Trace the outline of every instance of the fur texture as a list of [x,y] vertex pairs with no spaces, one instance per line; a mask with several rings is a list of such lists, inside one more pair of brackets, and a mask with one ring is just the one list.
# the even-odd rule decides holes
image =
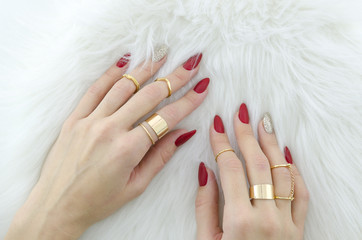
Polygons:
[[[55,13],[52,17],[45,13],[39,20],[32,18],[24,26],[26,40],[1,55],[2,69],[0,123],[1,136],[0,187],[0,237],[4,236],[14,214],[24,201],[38,177],[46,154],[60,131],[62,124],[86,90],[107,68],[126,52],[132,52],[131,68],[150,57],[155,46],[163,42],[170,47],[167,63],[156,75],[163,76],[185,61],[191,55],[201,51],[204,55],[199,73],[189,85],[164,101],[163,105],[177,99],[203,77],[209,76],[211,80],[209,95],[201,107],[178,126],[199,131],[190,142],[184,145],[139,198],[131,202],[113,215],[89,229],[81,239],[143,239],[195,239],[196,226],[194,212],[194,203],[197,187],[197,166],[202,160],[218,174],[209,143],[208,130],[214,114],[221,115],[234,147],[236,143],[232,127],[232,118],[241,102],[245,102],[248,106],[252,124],[255,129],[264,112],[270,112],[281,148],[288,146],[310,192],[310,206],[305,229],[305,240],[360,239],[362,205],[358,202],[361,198],[362,114],[362,44],[358,40],[362,25],[358,15],[362,9],[358,1],[343,1],[343,5],[337,1],[265,0],[226,1],[160,0],[108,0],[104,1],[62,1],[48,8]],[[6,63],[7,56],[13,57]]]

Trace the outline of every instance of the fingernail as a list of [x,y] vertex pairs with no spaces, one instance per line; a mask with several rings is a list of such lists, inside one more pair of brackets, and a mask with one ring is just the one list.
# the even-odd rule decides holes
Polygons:
[[185,133],[181,135],[176,139],[175,144],[178,148],[180,146],[189,140],[196,132],[196,130],[192,130],[192,131]]
[[117,67],[121,68],[125,66],[129,61],[130,59],[128,58],[132,55],[129,53],[126,54],[118,61],[116,65],[117,65]]
[[207,184],[208,176],[207,170],[204,163],[202,161],[199,166],[198,175],[199,186],[202,187],[200,186],[205,186]]
[[204,92],[207,88],[209,84],[210,80],[209,78],[205,78],[200,81],[199,82],[194,88],[193,90],[197,93],[200,94]]
[[217,115],[214,118],[214,128],[216,132],[220,133],[224,133],[224,126],[221,118]]
[[195,69],[199,64],[202,58],[202,53],[198,53],[200,54],[197,54],[191,57],[185,62],[183,66],[184,68],[185,69],[190,71],[191,70]]
[[287,146],[286,148],[285,146],[284,151],[286,161],[290,164],[293,164],[293,160],[290,152]]
[[158,46],[155,51],[153,56],[152,59],[153,62],[159,62],[161,60],[167,55],[168,51],[168,46],[164,44],[163,44],[159,46]]
[[265,113],[263,117],[263,123],[264,129],[268,134],[272,134],[273,132],[273,126],[271,117],[269,113]]
[[244,103],[240,105],[239,112],[239,119],[242,123],[247,124],[249,123],[249,119],[248,110],[246,104],[244,104]]

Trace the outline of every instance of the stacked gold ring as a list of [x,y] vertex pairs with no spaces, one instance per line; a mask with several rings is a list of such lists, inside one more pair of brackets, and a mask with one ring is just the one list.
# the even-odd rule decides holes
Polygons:
[[278,164],[280,165],[275,165],[271,167],[271,170],[277,168],[284,167],[288,168],[289,172],[290,172],[291,180],[291,189],[290,193],[288,197],[278,196],[275,195],[275,199],[285,200],[289,200],[293,201],[294,199],[294,192],[295,178],[293,172],[291,168],[291,164]]
[[223,153],[230,151],[235,152],[234,149],[230,148],[228,148],[223,150],[222,150],[219,152],[218,153],[215,157],[215,161],[217,162],[219,156]]
[[[168,125],[166,121],[159,115],[156,112],[142,123],[139,125],[143,128],[150,139],[153,145],[157,142],[156,141],[160,139],[167,134],[168,130]],[[153,130],[153,134],[148,130],[147,126],[148,126]],[[157,137],[153,137],[154,134]]]
[[136,88],[135,92],[134,93],[138,92],[139,88],[140,90],[140,85],[136,79],[132,76],[128,74],[124,74],[122,77],[126,78],[132,81],[134,84]]

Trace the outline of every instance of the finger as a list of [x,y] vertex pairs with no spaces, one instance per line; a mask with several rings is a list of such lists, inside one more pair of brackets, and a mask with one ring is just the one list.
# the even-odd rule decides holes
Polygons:
[[91,114],[101,101],[106,94],[125,72],[129,66],[128,62],[131,55],[127,53],[115,64],[110,67],[94,84],[92,84],[85,94],[76,108],[71,115],[70,118],[79,119],[84,118]]
[[[136,89],[136,86],[133,81],[125,77],[116,82],[103,99],[96,109],[93,114],[98,117],[103,117],[108,116],[112,114],[116,111],[133,95]],[[140,85],[141,85],[151,78],[161,67],[166,61],[166,56],[159,61],[160,62],[147,61],[141,64],[131,71],[130,75],[135,78]]]
[[[250,206],[249,196],[248,194],[246,181],[242,164],[234,152],[228,151],[223,153],[218,156],[217,161],[219,167],[221,182],[222,187],[225,199],[225,204],[233,206]],[[215,156],[222,150],[231,148],[228,137],[224,130],[223,122],[219,116],[215,116],[214,120],[214,124],[210,127],[210,139],[213,152]]]
[[135,181],[134,185],[136,189],[145,189],[156,175],[166,164],[171,158],[177,149],[179,147],[191,138],[196,132],[195,130],[188,132],[184,130],[177,130],[169,133],[156,144],[155,147],[150,149],[135,169],[135,176],[139,177]]
[[[209,83],[209,79],[203,79],[197,84],[193,90],[191,90],[184,96],[178,100],[160,109],[157,113],[159,115],[166,121],[169,130],[173,129],[178,123],[196,109],[204,100],[208,92],[207,87]],[[151,145],[150,139],[146,132],[141,126],[137,126],[137,127],[130,131],[130,133],[135,135],[139,141],[139,151],[144,153],[147,152]],[[150,134],[155,134],[154,132]]]
[[[283,164],[287,164],[283,155],[279,147],[274,131],[271,133],[267,133],[264,128],[263,121],[259,122],[258,128],[258,132],[260,145],[270,164],[272,166]],[[279,167],[271,170],[272,174],[272,178],[274,186],[275,195],[277,196],[288,197],[291,192],[291,176],[290,171],[288,167]],[[289,217],[291,217],[291,200],[284,200],[276,199],[276,205]],[[264,119],[271,117],[265,115]]]
[[197,226],[197,239],[200,240],[210,239],[211,240],[220,240],[222,236],[222,231],[219,226],[218,203],[218,188],[216,180],[213,171],[205,167],[205,165],[202,161],[199,166],[198,175],[199,183],[199,187],[195,203],[196,218]]
[[285,157],[288,162],[292,164],[292,170],[295,177],[295,182],[294,199],[292,203],[292,217],[294,222],[298,228],[299,228],[302,232],[304,228],[304,224],[307,213],[309,200],[309,193],[302,177],[299,172],[297,168],[293,162],[293,160],[289,150],[286,146],[285,148]]
[[[258,142],[254,136],[252,128],[249,122],[249,116],[246,104],[241,104],[238,114],[234,116],[234,125],[236,136],[237,141],[240,149],[245,161],[246,165],[247,175],[250,185],[267,184],[272,184],[272,180],[270,167],[269,162],[267,158],[264,154],[260,147]],[[271,200],[252,200],[254,206],[265,206],[263,205],[275,206],[275,201]]]
[[[132,127],[135,122],[142,117],[148,113],[153,109],[164,99],[168,96],[169,90],[166,82],[162,81],[156,81],[146,86],[142,89],[139,92],[114,114],[114,117],[118,119],[119,122],[125,123],[126,127]],[[184,65],[179,67],[172,73],[166,77],[170,82],[172,91],[175,92],[187,83],[196,75],[199,68],[198,64],[201,60],[202,54],[198,54],[195,61],[195,56],[190,58]],[[187,66],[188,66],[190,61],[197,63],[192,70],[188,70]]]

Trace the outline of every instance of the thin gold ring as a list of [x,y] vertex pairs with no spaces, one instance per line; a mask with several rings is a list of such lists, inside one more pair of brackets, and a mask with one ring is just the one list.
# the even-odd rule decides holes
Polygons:
[[288,197],[278,196],[274,195],[275,199],[285,200],[289,200],[293,201],[294,199],[294,194],[295,182],[295,178],[293,172],[291,168],[291,164],[287,163],[289,164],[280,164],[272,166],[271,165],[271,169],[273,169],[283,167],[287,167],[290,173],[291,177],[291,189],[290,193]]
[[166,82],[168,89],[168,94],[167,98],[171,96],[172,94],[172,90],[170,82],[167,78],[158,78],[154,81],[156,82],[157,81],[162,81]]
[[122,77],[126,78],[132,81],[136,87],[136,89],[134,93],[138,92],[140,88],[140,85],[136,79],[132,76],[128,74],[124,74]]
[[234,149],[230,148],[226,148],[228,149],[221,150],[215,157],[215,161],[217,162],[218,157],[223,153],[229,151],[235,152]]
[[152,143],[153,146],[155,143],[155,142],[152,137],[150,133],[146,127],[141,123],[139,125],[143,128],[148,136]]

